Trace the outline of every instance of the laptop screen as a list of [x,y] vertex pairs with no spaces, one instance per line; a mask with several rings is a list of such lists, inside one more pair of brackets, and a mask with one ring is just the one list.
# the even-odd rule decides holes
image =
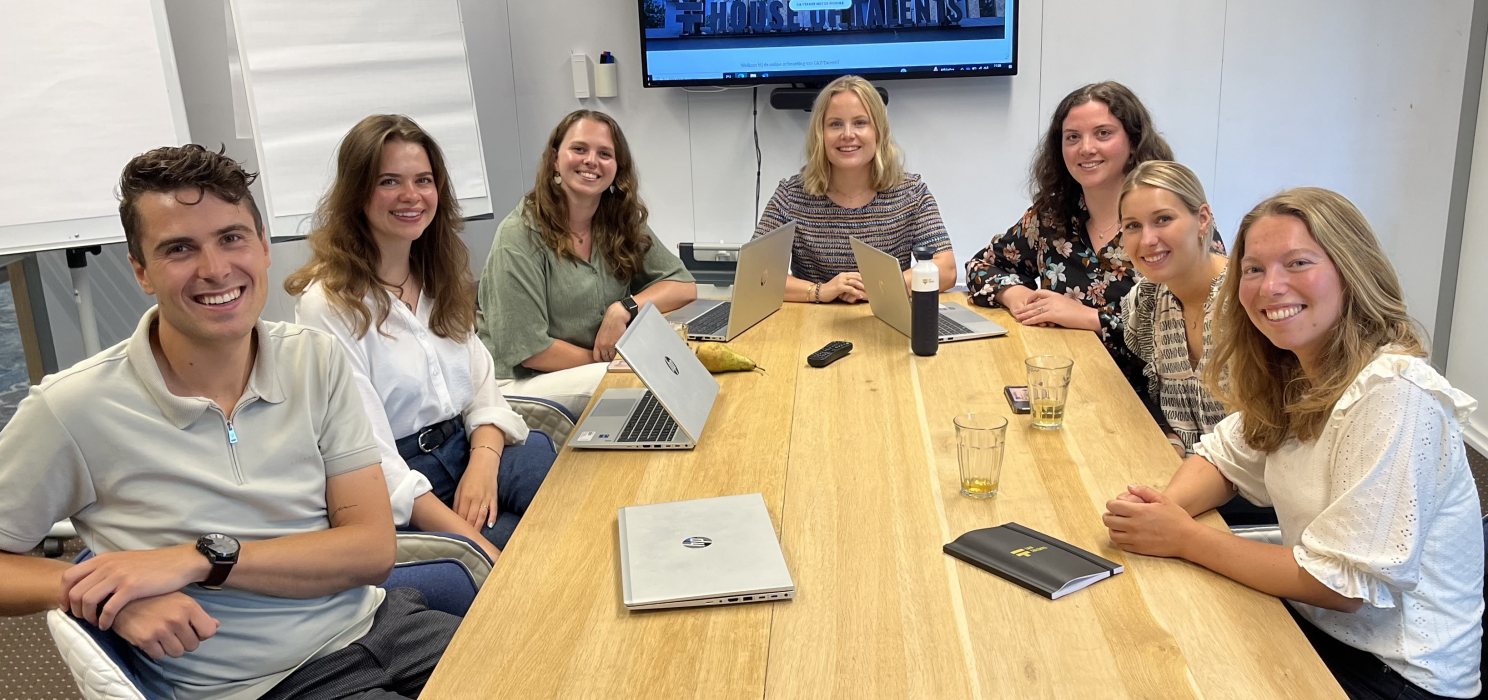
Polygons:
[[720,386],[653,304],[647,303],[616,344],[617,351],[678,423],[694,441],[699,439],[719,390]]

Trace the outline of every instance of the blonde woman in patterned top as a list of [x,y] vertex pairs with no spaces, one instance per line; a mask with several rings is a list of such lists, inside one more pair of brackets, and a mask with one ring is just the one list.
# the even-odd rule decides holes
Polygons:
[[805,150],[806,162],[800,173],[782,181],[763,211],[754,236],[758,237],[792,220],[798,223],[784,299],[797,302],[863,301],[866,292],[852,253],[849,238],[855,237],[898,258],[908,285],[912,249],[923,246],[933,250],[942,292],[955,284],[957,273],[952,247],[934,197],[918,175],[904,172],[901,153],[891,137],[885,104],[876,89],[865,79],[850,75],[833,80],[818,95],[813,106]]
[[1142,363],[1152,404],[1158,406],[1166,423],[1168,436],[1181,457],[1191,452],[1195,443],[1227,414],[1222,406],[1202,385],[1202,371],[1211,346],[1210,321],[1213,301],[1223,280],[1227,258],[1209,249],[1214,219],[1201,184],[1193,172],[1179,163],[1159,160],[1140,163],[1126,176],[1119,200],[1121,244],[1142,278],[1122,300],[1125,343]]
[[[1188,560],[1261,592],[1284,598],[1314,647],[1347,693],[1354,698],[1472,697],[1480,691],[1484,555],[1478,495],[1466,460],[1462,426],[1477,404],[1427,364],[1421,335],[1407,311],[1400,282],[1361,212],[1342,195],[1316,188],[1297,188],[1268,198],[1243,218],[1234,247],[1234,261],[1220,292],[1214,322],[1218,340],[1204,374],[1210,389],[1236,411],[1204,436],[1164,490],[1134,485],[1108,503],[1104,520],[1113,542],[1126,551]],[[1275,504],[1282,544],[1251,541],[1193,520],[1238,492],[1254,502]]]

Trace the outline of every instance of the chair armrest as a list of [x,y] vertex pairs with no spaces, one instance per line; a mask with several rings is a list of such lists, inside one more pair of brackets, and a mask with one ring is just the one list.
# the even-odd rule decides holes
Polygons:
[[434,559],[396,564],[388,579],[381,587],[388,588],[408,587],[418,590],[424,597],[428,608],[463,617],[478,592],[479,587],[469,571],[462,562],[451,559]]
[[156,700],[156,696],[144,694],[139,681],[139,676],[133,665],[128,643],[113,632],[105,632],[58,609],[53,609],[46,613],[47,625],[58,651],[84,698],[91,700]]
[[458,562],[467,570],[476,588],[480,587],[490,573],[493,563],[481,547],[462,535],[446,532],[431,532],[406,531],[397,533],[396,565],[433,560],[450,560]]
[[542,397],[524,396],[505,396],[515,411],[522,416],[531,429],[541,431],[550,436],[555,445],[555,450],[565,444],[570,433],[577,422],[577,418],[559,403]]

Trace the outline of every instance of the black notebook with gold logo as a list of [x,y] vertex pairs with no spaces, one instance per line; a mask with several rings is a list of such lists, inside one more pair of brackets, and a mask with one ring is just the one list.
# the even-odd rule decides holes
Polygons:
[[1056,599],[1124,571],[1124,566],[1012,521],[1003,525],[970,531],[944,546],[945,553],[988,571],[1051,599]]

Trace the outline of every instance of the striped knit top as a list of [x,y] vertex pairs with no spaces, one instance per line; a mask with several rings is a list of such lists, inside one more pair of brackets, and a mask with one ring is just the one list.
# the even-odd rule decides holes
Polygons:
[[1152,400],[1160,409],[1170,428],[1177,436],[1186,454],[1192,454],[1200,436],[1211,431],[1227,414],[1225,407],[1204,387],[1202,373],[1212,349],[1211,322],[1214,314],[1215,300],[1225,277],[1222,272],[1213,282],[1204,306],[1203,353],[1197,366],[1191,366],[1182,304],[1166,285],[1142,280],[1120,301],[1125,324],[1125,342],[1144,364],[1143,370]]
[[849,237],[855,237],[898,258],[902,269],[909,269],[913,246],[925,245],[938,252],[952,248],[935,199],[919,175],[907,173],[904,180],[888,189],[877,193],[867,205],[852,209],[841,207],[824,195],[811,195],[805,190],[799,174],[782,180],[763,211],[754,236],[758,237],[792,220],[798,223],[792,250],[791,273],[798,279],[823,284],[842,272],[857,271]]

